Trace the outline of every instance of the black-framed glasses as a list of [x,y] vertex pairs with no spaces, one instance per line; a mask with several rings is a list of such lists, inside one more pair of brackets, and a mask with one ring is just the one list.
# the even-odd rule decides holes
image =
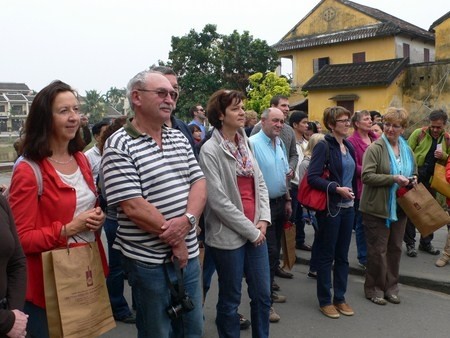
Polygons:
[[151,92],[155,93],[161,98],[165,98],[169,95],[170,96],[172,100],[176,101],[179,95],[177,91],[170,91],[166,89],[161,88],[161,89],[152,90],[146,89],[137,89],[138,91],[145,92]]
[[336,120],[336,123],[339,123],[337,122],[345,124],[351,123],[351,120],[349,119],[339,119],[341,120]]
[[197,108],[197,112],[201,111],[202,112],[206,111],[202,108],[198,109]]

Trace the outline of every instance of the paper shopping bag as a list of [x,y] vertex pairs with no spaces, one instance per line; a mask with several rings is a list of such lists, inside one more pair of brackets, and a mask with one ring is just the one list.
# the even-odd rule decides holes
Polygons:
[[450,184],[447,182],[446,177],[446,171],[445,166],[442,165],[436,162],[434,172],[431,182],[431,188],[435,190],[445,197],[450,198]]
[[415,226],[424,237],[432,233],[444,225],[450,223],[450,217],[425,187],[425,186],[421,183],[407,191],[403,196],[397,198],[398,203]]
[[113,317],[97,242],[93,242],[85,245],[73,247],[69,249],[58,249],[43,253],[44,286],[48,321],[50,337],[78,338],[97,337],[115,327],[115,322]]
[[296,228],[293,223],[288,221],[284,224],[283,229],[282,241],[283,261],[283,268],[288,268],[290,271],[295,264],[296,260],[296,251],[295,247],[296,235]]

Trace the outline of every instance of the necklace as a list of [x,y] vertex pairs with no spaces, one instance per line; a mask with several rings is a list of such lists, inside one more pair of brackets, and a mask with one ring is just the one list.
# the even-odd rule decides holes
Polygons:
[[49,160],[53,162],[61,165],[65,165],[70,163],[70,162],[75,158],[71,155],[69,159],[70,160],[64,161],[59,161],[50,157],[48,157]]

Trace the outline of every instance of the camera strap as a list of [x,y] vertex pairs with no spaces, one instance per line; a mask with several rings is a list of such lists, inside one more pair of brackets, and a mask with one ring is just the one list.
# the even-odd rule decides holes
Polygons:
[[[176,290],[169,277],[167,266],[169,264],[164,264],[164,270],[166,281],[169,287],[170,291],[172,295],[175,299],[182,299],[185,295],[183,276],[183,272],[181,268],[180,269],[179,259],[175,256],[173,259],[173,264],[175,272],[177,279],[178,291]],[[170,260],[172,256],[173,255],[170,251],[166,257]]]

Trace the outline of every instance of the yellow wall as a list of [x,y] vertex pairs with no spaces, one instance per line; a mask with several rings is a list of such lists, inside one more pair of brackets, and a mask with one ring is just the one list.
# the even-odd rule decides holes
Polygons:
[[401,90],[401,84],[403,80],[403,74],[400,74],[398,78],[388,87],[351,88],[325,91],[325,90],[310,92],[308,96],[308,112],[310,120],[322,120],[323,112],[325,108],[338,104],[333,100],[329,99],[335,95],[354,94],[359,95],[359,99],[354,102],[354,110],[375,110],[379,111],[383,114],[386,109],[391,106],[395,106],[399,107],[403,105]]
[[450,59],[450,19],[448,19],[443,22],[434,28],[435,30],[435,38],[436,42],[435,46],[435,57],[436,61],[441,60]]
[[321,46],[300,50],[293,51],[288,53],[279,53],[280,57],[287,57],[292,56],[293,72],[293,79],[292,84],[300,87],[310,79],[314,75],[313,70],[313,60],[319,58],[326,57],[330,57],[330,64],[353,63],[353,53],[366,52],[366,62],[381,60],[393,59],[396,57],[395,42],[394,37],[386,37],[377,39],[363,40],[352,42],[347,42],[334,45]]
[[[378,21],[370,17],[333,0],[326,0],[310,15],[302,22],[300,26],[294,28],[294,31],[288,34],[285,39],[317,34],[328,33],[345,29],[349,29],[374,24],[376,24]],[[324,19],[328,10],[334,11],[335,15],[333,19],[328,21]]]

